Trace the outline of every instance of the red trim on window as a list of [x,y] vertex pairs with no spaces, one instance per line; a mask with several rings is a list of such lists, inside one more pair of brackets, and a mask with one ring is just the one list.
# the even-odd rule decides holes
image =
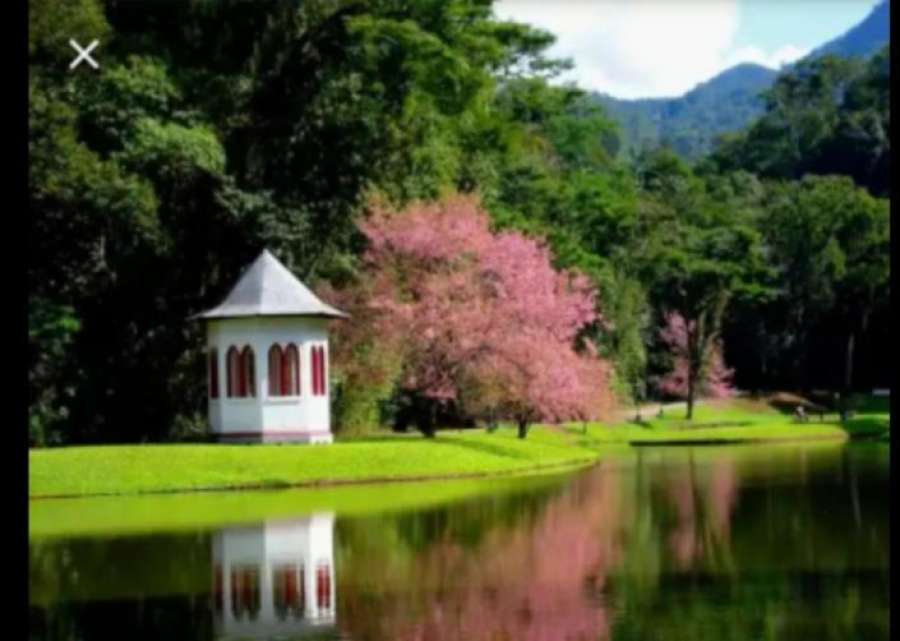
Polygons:
[[328,394],[327,383],[328,379],[327,372],[326,352],[324,346],[320,346],[320,383],[321,393],[323,396]]
[[310,353],[311,357],[311,371],[312,393],[313,397],[318,395],[318,371],[317,367],[318,357],[317,348],[313,346]]
[[313,395],[320,396],[326,395],[327,391],[326,382],[325,351],[323,346],[313,346],[312,351]]

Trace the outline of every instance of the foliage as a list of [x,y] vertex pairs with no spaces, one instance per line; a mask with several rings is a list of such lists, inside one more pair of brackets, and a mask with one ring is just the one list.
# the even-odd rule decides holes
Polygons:
[[[800,384],[805,383],[805,355],[810,349],[810,329],[831,317],[837,316],[841,332],[850,337],[864,329],[876,309],[885,304],[889,285],[889,209],[886,201],[874,198],[864,190],[854,186],[849,178],[808,176],[801,181],[771,186],[767,208],[766,227],[771,256],[782,271],[778,279],[783,288],[778,302],[785,307],[786,324],[795,338],[799,370]],[[834,371],[852,373],[852,362],[845,362],[842,355],[833,364]]]
[[886,47],[864,64],[858,60],[825,56],[800,63],[789,72],[780,76],[766,95],[765,114],[744,132],[725,138],[710,157],[718,171],[742,168],[769,178],[799,179],[807,173],[848,175],[876,195],[887,195],[889,191],[890,120],[889,107],[889,68],[888,51]]
[[534,420],[557,421],[576,417],[588,419],[598,415],[607,408],[607,366],[588,348],[582,355],[572,349],[582,330],[598,320],[593,292],[585,276],[553,270],[548,248],[514,231],[491,233],[487,216],[474,199],[460,197],[440,203],[414,205],[399,213],[378,206],[361,225],[369,243],[363,258],[363,273],[359,287],[350,289],[340,303],[356,318],[356,309],[369,324],[354,346],[352,335],[338,338],[358,350],[373,339],[402,354],[402,368],[396,382],[404,392],[433,404],[457,404],[463,413],[491,420],[514,419],[523,431]]
[[[676,313],[670,313],[667,317],[665,326],[660,332],[662,341],[669,347],[673,361],[673,369],[659,382],[660,391],[666,395],[684,399],[688,397],[688,377],[689,357],[688,338],[691,333],[684,318]],[[700,379],[696,382],[698,395],[711,398],[728,398],[735,392],[731,385],[734,372],[726,367],[723,357],[721,343],[713,343],[705,357],[705,361],[700,370]]]

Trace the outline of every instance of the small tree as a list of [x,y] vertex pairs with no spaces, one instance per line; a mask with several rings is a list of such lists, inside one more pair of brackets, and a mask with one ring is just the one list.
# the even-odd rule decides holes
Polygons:
[[[667,346],[673,358],[673,369],[659,381],[659,390],[665,394],[687,400],[689,394],[688,381],[688,361],[689,357],[688,344],[690,329],[687,322],[678,313],[670,313],[666,319],[666,326],[660,330],[660,337]],[[715,342],[710,347],[699,371],[696,387],[699,396],[715,398],[727,398],[735,394],[732,386],[733,370],[726,367],[722,353],[721,343]]]

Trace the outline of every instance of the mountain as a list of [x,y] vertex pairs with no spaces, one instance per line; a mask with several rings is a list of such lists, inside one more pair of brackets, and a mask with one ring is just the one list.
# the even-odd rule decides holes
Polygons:
[[890,6],[888,0],[876,6],[872,11],[863,21],[843,35],[821,46],[810,53],[808,57],[819,57],[827,54],[848,57],[858,56],[867,57],[877,52],[890,39]]
[[[719,135],[742,129],[763,112],[763,104],[760,94],[771,86],[778,75],[777,71],[759,65],[746,63],[729,68],[680,97],[628,100],[597,93],[593,94],[594,99],[606,108],[612,118],[619,123],[622,134],[621,153],[666,143],[687,159],[695,159],[708,152]],[[868,57],[889,42],[889,0],[885,0],[874,8],[864,20],[840,36],[813,50],[806,59],[829,55]]]
[[622,148],[626,151],[655,146],[664,141],[686,158],[695,158],[709,151],[717,134],[740,129],[762,112],[762,102],[758,95],[770,86],[777,75],[777,71],[758,65],[746,63],[730,68],[678,98],[624,100],[605,95],[595,94],[596,98],[619,124],[624,138]]

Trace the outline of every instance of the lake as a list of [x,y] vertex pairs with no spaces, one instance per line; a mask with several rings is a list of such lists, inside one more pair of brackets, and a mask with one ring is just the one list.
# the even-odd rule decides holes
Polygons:
[[[202,527],[114,528],[86,533],[75,522],[91,503],[44,502],[42,519],[71,520],[74,534],[32,535],[30,543],[31,640],[86,640],[339,639],[366,641],[702,640],[881,640],[889,638],[889,444],[880,443],[810,443],[716,447],[648,447],[612,454],[591,468],[564,475],[466,482],[471,491],[451,492],[416,502],[391,500],[397,484],[383,487],[384,501],[369,501],[381,488],[353,489],[371,509],[344,509],[348,502],[320,500],[315,508],[244,523],[224,512],[215,525],[185,498],[177,506],[189,517],[193,508]],[[140,499],[107,499],[107,513],[138,511]],[[254,493],[244,500],[265,501],[265,493]]]

